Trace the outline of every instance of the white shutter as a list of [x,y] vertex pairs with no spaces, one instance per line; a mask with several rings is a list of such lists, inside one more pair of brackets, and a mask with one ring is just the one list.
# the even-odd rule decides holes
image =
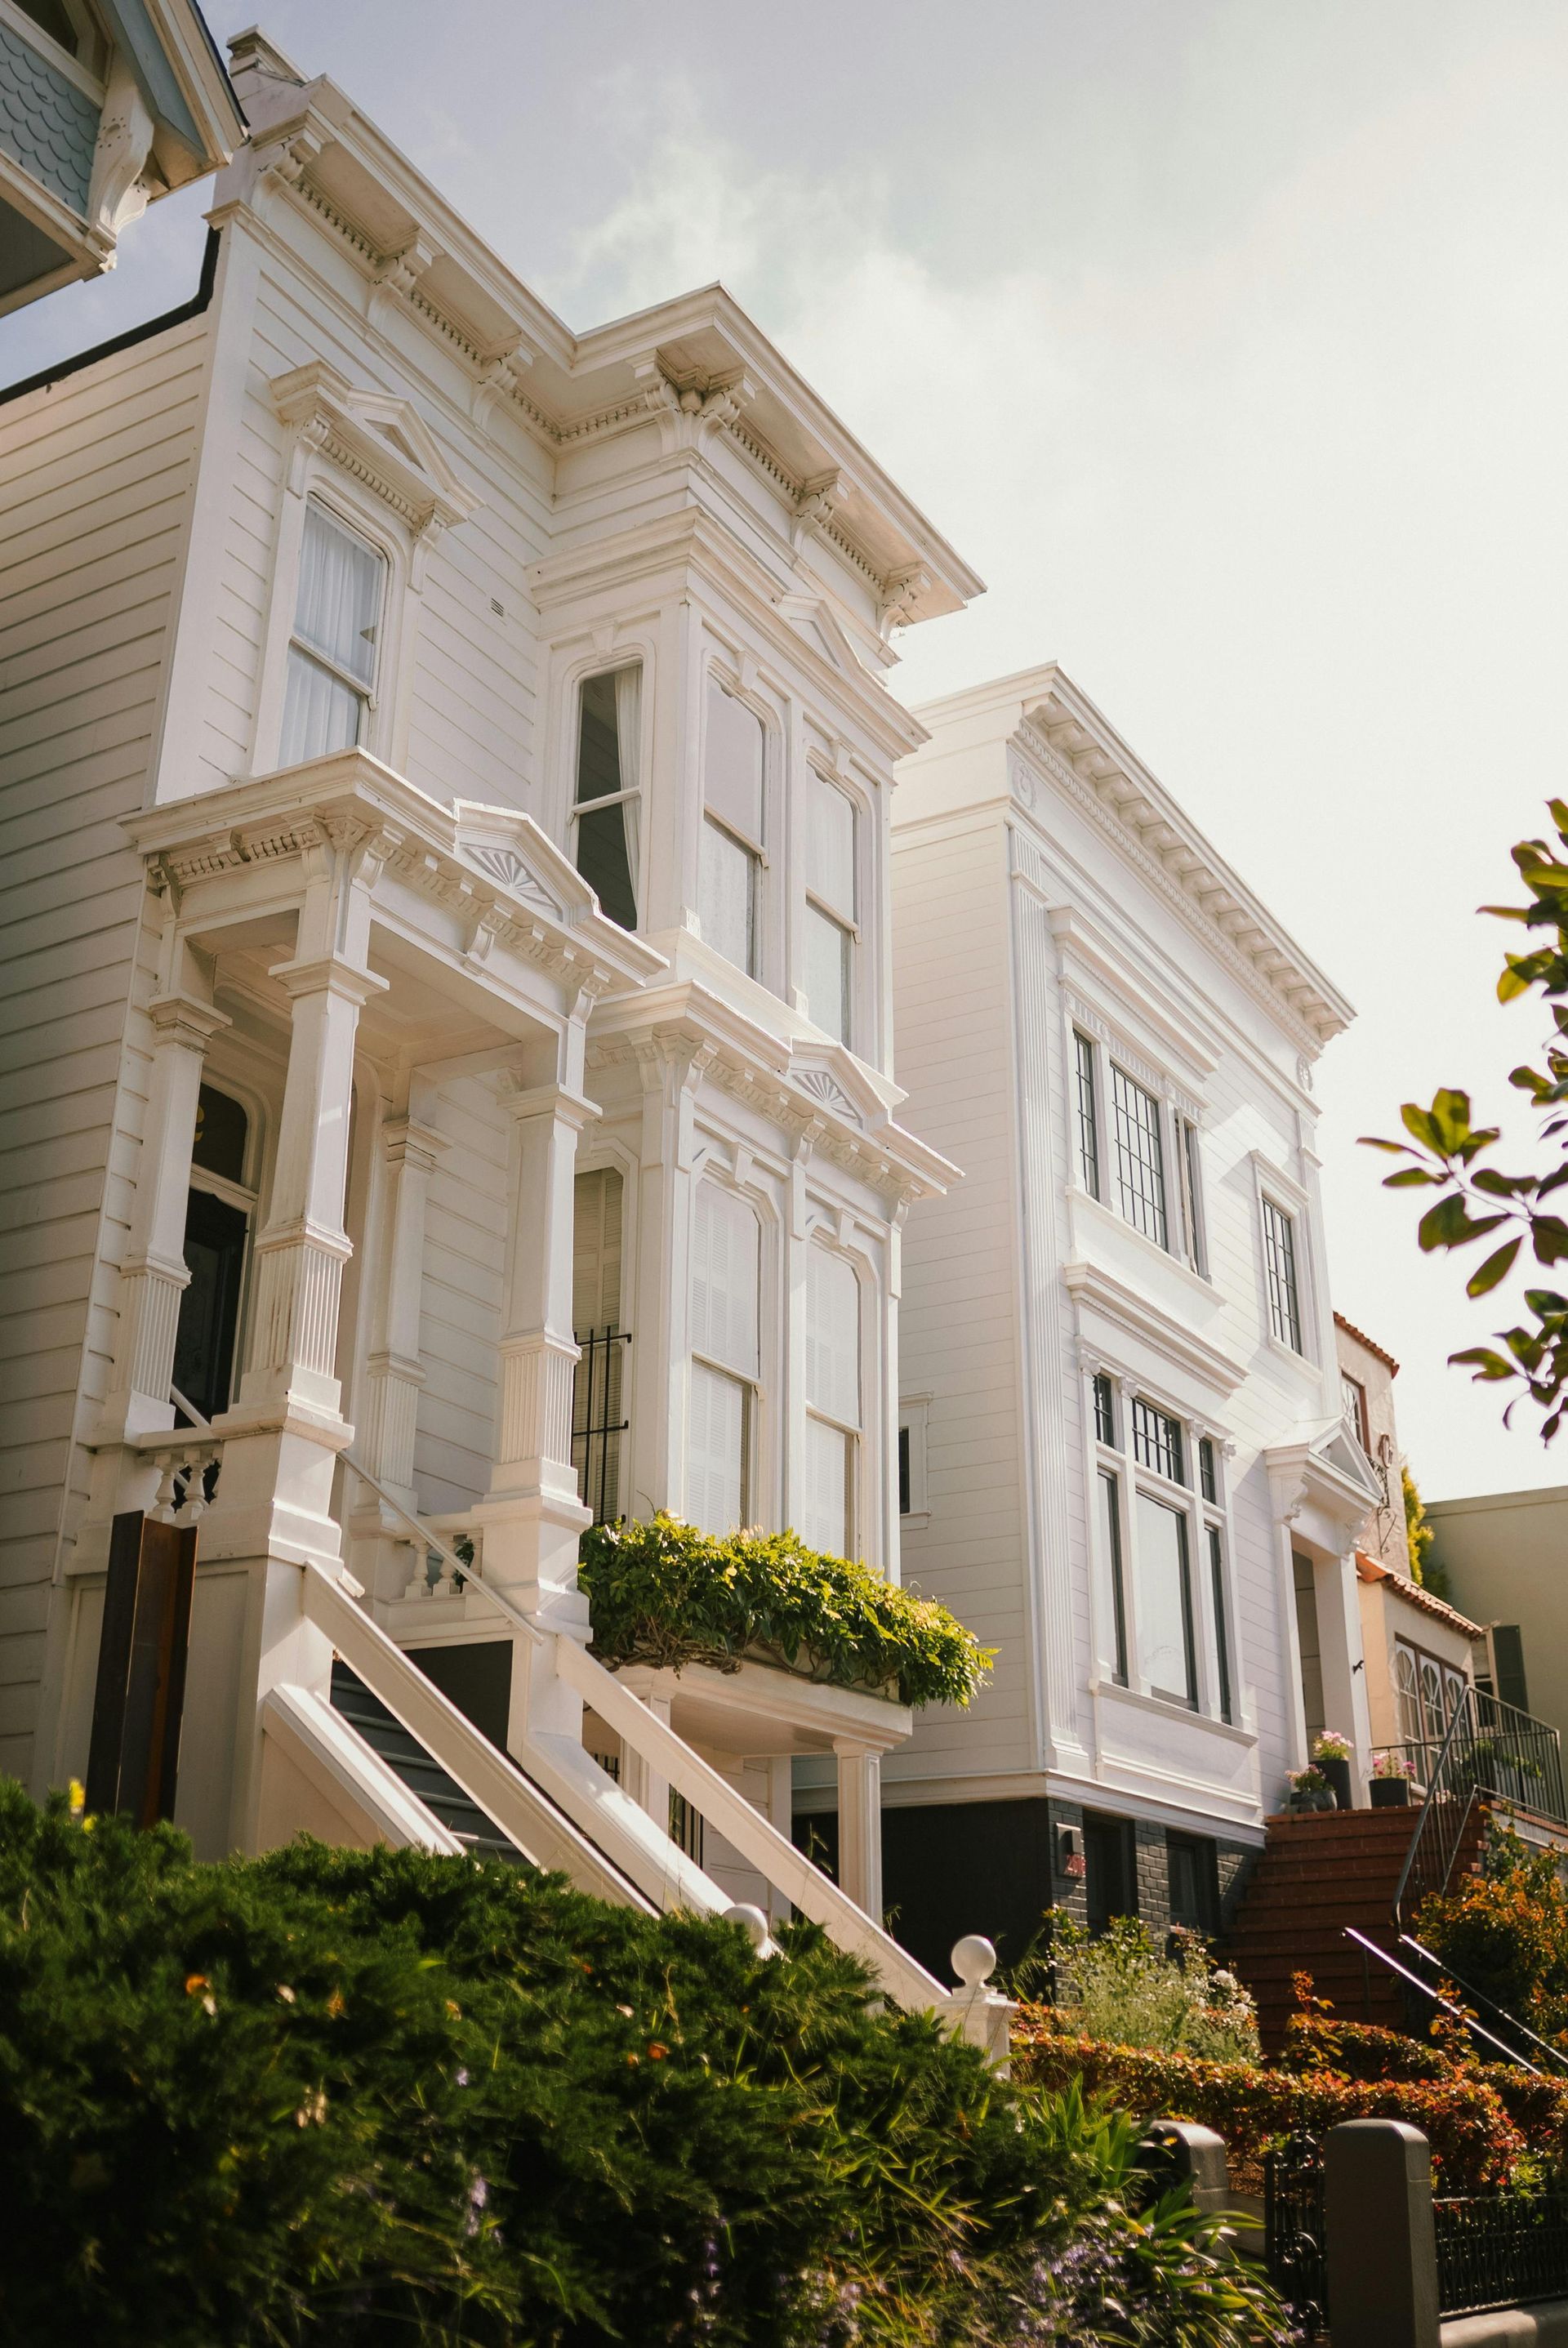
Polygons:
[[759,1229],[756,1215],[745,1202],[706,1179],[697,1185],[693,1228],[691,1285],[691,1351],[749,1381],[757,1378],[758,1366]]
[[607,1168],[577,1174],[574,1186],[573,1323],[577,1334],[620,1326],[624,1178],[617,1169]]
[[860,1426],[860,1331],[859,1284],[851,1263],[817,1243],[808,1249],[806,1332],[806,1398],[808,1405],[849,1427]]

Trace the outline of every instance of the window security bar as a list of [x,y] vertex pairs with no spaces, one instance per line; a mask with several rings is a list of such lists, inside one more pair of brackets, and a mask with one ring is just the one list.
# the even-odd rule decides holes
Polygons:
[[621,1493],[622,1447],[630,1425],[626,1410],[626,1349],[631,1344],[631,1333],[612,1325],[574,1333],[581,1354],[573,1377],[572,1457],[578,1473],[580,1493],[596,1525],[616,1521],[624,1512]]

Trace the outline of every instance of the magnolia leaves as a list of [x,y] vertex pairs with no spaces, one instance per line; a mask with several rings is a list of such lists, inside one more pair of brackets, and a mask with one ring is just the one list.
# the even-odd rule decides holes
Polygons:
[[[1400,1111],[1408,1141],[1364,1137],[1365,1145],[1412,1160],[1384,1179],[1387,1189],[1434,1189],[1439,1194],[1421,1214],[1417,1237],[1423,1252],[1449,1252],[1504,1233],[1468,1274],[1466,1294],[1477,1300],[1497,1289],[1522,1259],[1549,1272],[1568,1261],[1568,1220],[1549,1201],[1568,1184],[1568,1161],[1512,1174],[1482,1160],[1501,1139],[1500,1127],[1474,1125],[1470,1094],[1445,1086],[1427,1108],[1407,1102]],[[1516,844],[1512,858],[1532,899],[1525,906],[1481,908],[1497,918],[1555,933],[1553,941],[1526,953],[1506,955],[1497,991],[1504,1004],[1539,986],[1551,1010],[1553,1027],[1542,1068],[1521,1066],[1509,1080],[1542,1116],[1542,1138],[1563,1152],[1568,1127],[1568,863],[1542,840]],[[1449,1356],[1451,1363],[1470,1367],[1475,1383],[1520,1385],[1504,1413],[1505,1424],[1525,1394],[1543,1411],[1542,1439],[1552,1439],[1568,1406],[1568,1296],[1545,1286],[1526,1288],[1522,1300],[1527,1320],[1496,1334],[1496,1344],[1468,1346]],[[1547,807],[1563,847],[1568,850],[1568,802],[1553,798]]]

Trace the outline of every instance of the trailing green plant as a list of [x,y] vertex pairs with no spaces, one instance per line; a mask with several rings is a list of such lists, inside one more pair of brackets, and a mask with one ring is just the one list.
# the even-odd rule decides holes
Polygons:
[[1030,1952],[1014,1970],[1011,1986],[1020,1998],[1047,1993],[1060,2032],[1119,2045],[1184,2054],[1218,2061],[1255,2062],[1261,2059],[1254,2001],[1233,1973],[1216,1965],[1201,1934],[1176,1928],[1164,1949],[1156,1946],[1145,1923],[1133,1917],[1116,1918],[1104,1933],[1093,1937],[1068,1910],[1057,1909],[1047,1916],[1041,1955]]
[[967,1704],[983,1682],[993,1655],[939,1602],[886,1581],[865,1564],[814,1551],[789,1530],[777,1535],[752,1529],[713,1537],[661,1510],[648,1521],[597,1526],[583,1536],[579,1580],[590,1601],[593,1653],[611,1668],[635,1663],[677,1668],[696,1663],[732,1672],[749,1657],[769,1661],[819,1682],[892,1690],[907,1704]]
[[100,2348],[288,2348],[330,2338],[337,2348],[603,2348],[635,2341],[641,2348],[1012,2348],[1082,2335],[1253,2348],[1286,2339],[1279,2302],[1217,2251],[1188,2204],[1137,2204],[1129,2123],[1084,2098],[1010,2085],[930,2018],[887,2011],[862,1970],[807,1926],[781,1930],[782,1954],[762,1962],[730,1923],[609,1907],[529,1869],[407,1851],[335,1852],[304,1840],[262,1859],[199,1866],[181,1835],[32,1805],[9,1780],[0,1784],[0,2332],[16,2348],[88,2339]]

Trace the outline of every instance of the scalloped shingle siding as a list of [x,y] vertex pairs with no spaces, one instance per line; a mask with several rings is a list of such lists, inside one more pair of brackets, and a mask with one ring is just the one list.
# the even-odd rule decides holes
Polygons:
[[100,113],[95,103],[0,19],[0,146],[55,196],[85,216]]

